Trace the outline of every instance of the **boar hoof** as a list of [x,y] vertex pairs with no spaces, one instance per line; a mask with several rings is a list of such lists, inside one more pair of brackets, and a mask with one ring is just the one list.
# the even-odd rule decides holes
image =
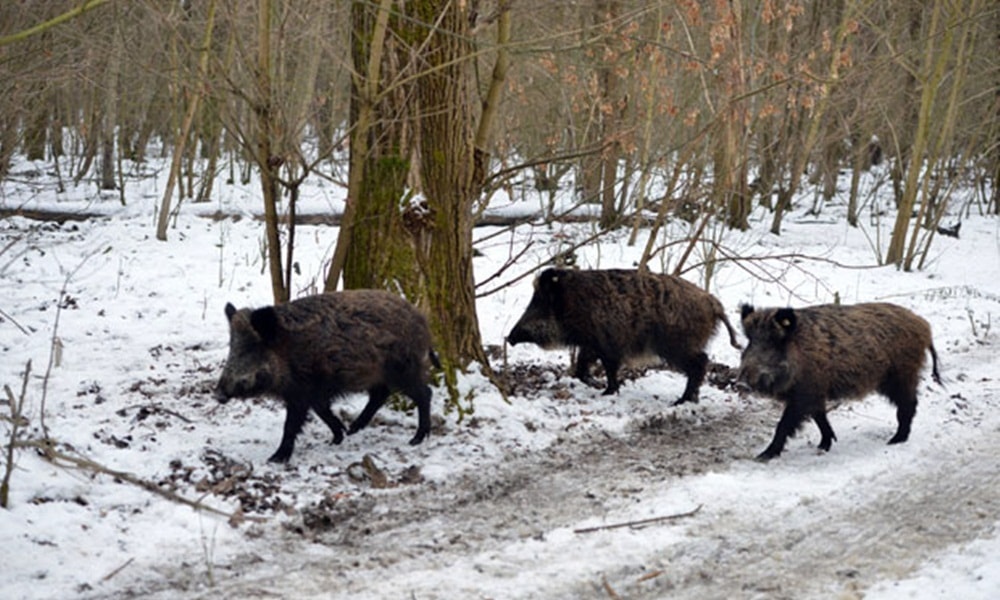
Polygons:
[[426,436],[426,432],[419,432],[409,441],[409,445],[414,446],[421,444]]
[[602,393],[603,396],[608,396],[613,395],[618,393],[620,388],[620,384],[614,383],[616,384],[609,384],[606,388]]
[[770,449],[767,449],[760,454],[754,459],[758,462],[766,463],[772,459],[778,457],[780,454],[780,452],[776,452]]
[[902,443],[906,442],[908,438],[908,435],[901,435],[898,433],[889,440],[888,444],[891,445]]
[[672,404],[674,406],[678,406],[687,403],[697,404],[699,401],[699,397],[681,397]]
[[290,459],[291,452],[282,452],[281,450],[277,450],[268,460],[268,462],[275,463],[285,463]]
[[[344,436],[343,432],[337,431],[331,440],[331,445],[339,445],[343,442]],[[348,433],[354,433],[353,431]]]

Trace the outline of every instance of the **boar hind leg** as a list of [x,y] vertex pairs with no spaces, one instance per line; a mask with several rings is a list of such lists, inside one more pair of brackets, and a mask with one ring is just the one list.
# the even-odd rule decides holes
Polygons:
[[888,443],[893,444],[902,443],[908,440],[911,429],[911,424],[916,412],[917,402],[915,395],[909,398],[896,402],[897,406],[897,415],[898,427],[897,431]]
[[916,390],[917,382],[907,383],[900,383],[896,381],[891,381],[881,390],[897,408],[897,416],[898,428],[895,434],[888,443],[893,444],[907,442],[911,429],[911,424],[916,412],[917,406]]
[[333,434],[332,444],[339,444],[343,441],[344,435],[345,427],[342,421],[332,413],[328,401],[316,401],[311,404],[314,411],[329,428]]
[[788,438],[793,436],[803,421],[805,417],[799,409],[793,402],[788,402],[785,407],[784,411],[777,425],[774,437],[768,447],[755,458],[759,461],[765,462],[780,455]]
[[353,420],[348,433],[350,435],[354,434],[366,427],[379,409],[385,402],[390,394],[389,388],[383,385],[373,387],[369,391],[369,401],[357,418]]
[[612,395],[618,392],[620,387],[620,382],[618,378],[618,373],[620,366],[620,361],[618,360],[605,357],[601,357],[600,359],[606,373],[607,382],[607,386],[602,395]]
[[825,412],[818,412],[813,414],[813,418],[821,433],[821,440],[818,448],[824,451],[829,451],[833,441],[836,441],[836,436],[830,425]]
[[430,406],[432,393],[430,387],[424,384],[419,384],[403,391],[416,403],[418,416],[418,426],[416,434],[410,441],[410,445],[417,445],[421,443],[430,432]]
[[287,403],[286,418],[282,438],[278,448],[274,454],[269,458],[269,462],[275,462],[280,463],[287,462],[291,455],[293,450],[296,437],[300,432],[306,419],[309,406],[305,403],[288,401]]
[[702,352],[693,356],[681,365],[682,370],[687,377],[687,381],[685,389],[682,395],[678,400],[674,402],[674,406],[690,402],[697,403],[699,399],[699,391],[704,379],[707,370],[708,358],[706,353]]

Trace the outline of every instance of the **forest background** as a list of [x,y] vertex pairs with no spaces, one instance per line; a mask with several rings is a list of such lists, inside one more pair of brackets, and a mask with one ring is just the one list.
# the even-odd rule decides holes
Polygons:
[[[540,0],[193,1],[38,0],[0,3],[0,179],[32,176],[10,170],[16,153],[54,168],[61,186],[93,186],[105,201],[129,202],[129,183],[147,176],[141,169],[151,148],[169,158],[170,174],[158,210],[157,240],[169,238],[171,216],[182,202],[210,202],[219,173],[244,182],[259,176],[268,271],[275,302],[287,301],[293,288],[296,204],[302,184],[317,177],[348,190],[345,212],[328,217],[340,227],[324,288],[386,287],[398,290],[428,311],[454,401],[455,372],[474,361],[487,366],[476,317],[472,233],[493,193],[530,187],[552,199],[541,210],[544,220],[567,218],[556,210],[556,192],[571,187],[603,231],[652,227],[639,269],[661,251],[655,232],[669,219],[694,222],[690,237],[666,242],[684,247],[711,239],[714,227],[750,228],[749,213],[761,204],[771,213],[766,226],[777,236],[792,198],[812,188],[814,215],[834,196],[840,170],[852,172],[846,219],[855,226],[868,203],[857,182],[863,171],[886,160],[896,208],[890,238],[872,241],[878,263],[920,269],[957,185],[970,185],[980,191],[962,209],[1000,214],[1000,6],[987,0],[677,1],[591,0],[571,3]],[[673,267],[682,271],[687,252]]]

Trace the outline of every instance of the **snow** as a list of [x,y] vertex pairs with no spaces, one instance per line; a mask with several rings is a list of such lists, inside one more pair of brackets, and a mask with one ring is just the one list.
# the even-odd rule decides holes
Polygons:
[[[152,170],[127,185],[127,207],[84,184],[59,194],[48,177],[12,178],[0,187],[0,208],[95,212],[104,216],[59,224],[9,216],[0,221],[0,383],[19,396],[26,363],[30,360],[22,439],[39,439],[44,425],[60,450],[135,477],[230,515],[251,500],[232,523],[212,512],[198,511],[106,474],[51,464],[32,449],[16,449],[8,509],[0,511],[3,598],[216,597],[598,597],[995,598],[1000,592],[1000,384],[995,323],[1000,319],[1000,220],[972,212],[963,219],[961,238],[937,237],[924,270],[909,273],[875,265],[892,223],[891,202],[879,196],[881,217],[869,206],[858,229],[846,226],[839,201],[814,218],[804,214],[809,198],[788,215],[782,236],[767,234],[769,214],[757,211],[753,230],[737,233],[712,225],[707,233],[729,253],[771,259],[716,263],[710,286],[736,323],[740,302],[769,305],[886,300],[908,307],[931,322],[946,386],[936,386],[925,375],[913,433],[906,445],[885,446],[895,427],[894,409],[880,396],[846,403],[829,415],[838,439],[829,453],[817,452],[818,431],[809,423],[770,464],[751,461],[770,438],[780,410],[771,401],[705,385],[698,406],[670,407],[684,386],[678,373],[651,370],[610,398],[567,377],[568,353],[521,346],[506,349],[507,364],[548,372],[540,392],[511,396],[509,403],[475,369],[458,381],[476,411],[460,423],[442,408],[443,389],[435,389],[433,436],[416,448],[407,445],[416,417],[383,409],[369,428],[333,447],[322,423],[308,422],[288,466],[266,464],[280,437],[283,408],[270,398],[215,404],[209,393],[228,351],[224,303],[253,306],[271,303],[255,187],[218,183],[212,205],[182,204],[167,242],[155,241],[154,217],[166,170]],[[531,270],[593,233],[593,224],[477,228],[477,278],[490,278],[531,241],[527,250],[477,304],[485,344],[499,346],[531,296]],[[335,226],[299,226],[296,239],[295,297],[320,290],[337,235]],[[647,231],[630,247],[622,230],[576,251],[578,267],[630,267],[642,252]],[[315,182],[305,187],[298,213],[330,213],[343,205],[340,188]],[[354,474],[366,455],[399,485],[378,491]],[[491,202],[496,214],[521,214],[541,207],[540,200],[512,201],[500,195]],[[740,356],[719,333],[708,348],[713,360],[735,367]],[[333,407],[349,421],[366,399],[353,395]],[[672,269],[683,249],[674,243],[657,259],[655,268]],[[682,239],[689,227],[674,221],[658,244]],[[710,244],[698,243],[688,265],[713,259]],[[643,527],[578,530],[674,516]],[[44,171],[46,166],[18,163],[13,172]],[[308,516],[328,515],[330,524],[309,526]],[[6,450],[12,424],[4,419],[0,431]],[[402,482],[402,472],[419,468],[417,482]],[[683,275],[703,285],[703,267]],[[62,350],[49,368],[54,340]]]

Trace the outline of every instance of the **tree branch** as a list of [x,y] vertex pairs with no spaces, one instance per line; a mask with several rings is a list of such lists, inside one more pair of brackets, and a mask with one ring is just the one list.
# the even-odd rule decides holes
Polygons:
[[0,47],[13,43],[23,41],[32,36],[42,33],[47,30],[79,16],[91,10],[96,9],[110,0],[84,0],[79,6],[49,20],[24,30],[8,36],[0,37]]

